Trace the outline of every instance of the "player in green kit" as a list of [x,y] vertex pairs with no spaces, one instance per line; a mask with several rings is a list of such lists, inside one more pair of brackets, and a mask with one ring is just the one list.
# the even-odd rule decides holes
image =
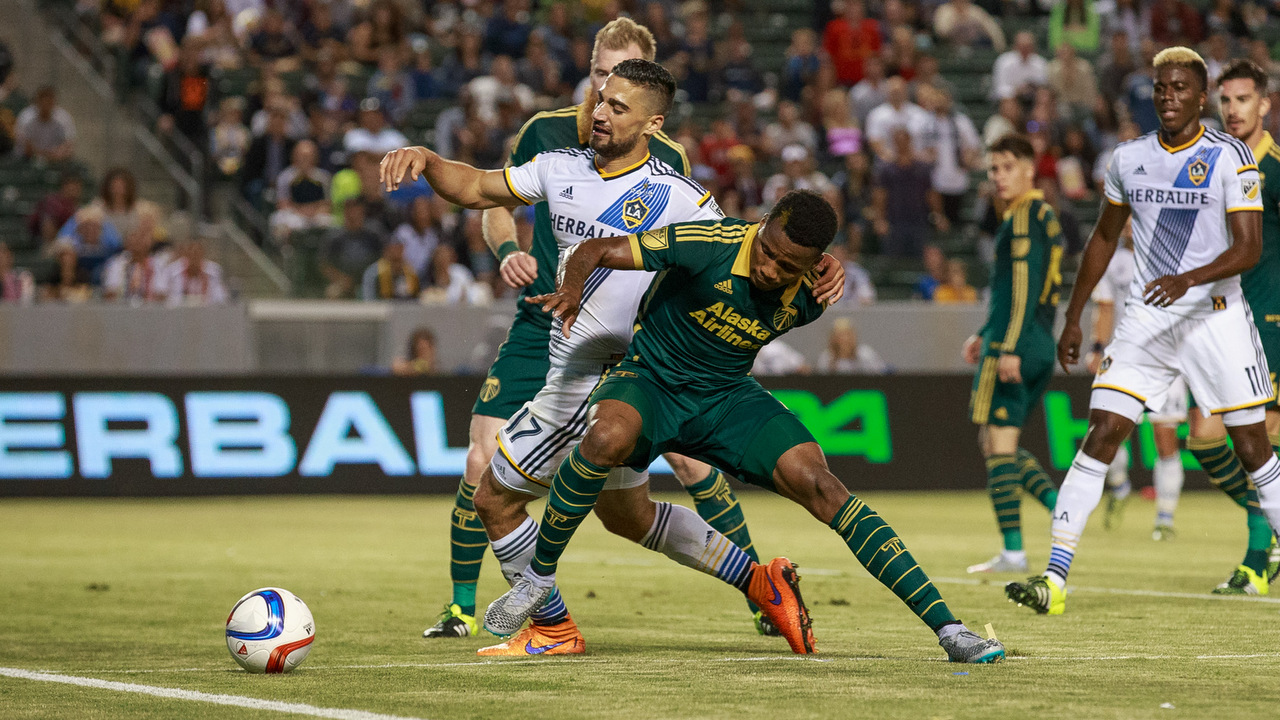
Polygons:
[[[504,424],[544,386],[549,368],[550,317],[529,303],[519,302],[513,323],[473,407],[465,472],[457,491],[451,518],[450,572],[453,596],[436,623],[422,634],[429,638],[465,637],[479,632],[474,615],[476,587],[489,539],[473,503],[480,478],[497,449],[497,433]],[[592,58],[592,89],[581,105],[537,114],[526,123],[516,138],[509,165],[520,166],[546,150],[588,147],[596,96],[614,65],[631,58],[654,59],[655,41],[647,29],[624,17],[608,23],[596,35]],[[517,242],[514,219],[507,208],[486,209],[483,217],[485,240],[498,257],[502,279],[513,288],[522,288],[521,299],[553,292],[559,249],[552,232],[547,203],[536,204],[532,246],[524,250]],[[740,505],[723,474],[700,462],[674,455],[666,457],[679,481],[693,497],[698,514],[756,560],[756,555]],[[688,176],[690,167],[682,147],[659,130],[647,143],[651,154]],[[751,605],[759,633],[777,636],[777,629]]]
[[[532,299],[563,320],[563,333],[569,336],[580,307],[585,281],[597,267],[659,272],[640,306],[635,335],[623,361],[610,371],[591,397],[593,422],[583,440],[562,463],[553,480],[532,563],[508,593],[491,604],[485,615],[485,627],[496,634],[512,634],[552,596],[557,562],[576,529],[594,505],[611,469],[624,465],[642,469],[662,451],[684,452],[797,502],[838,533],[865,568],[909,606],[937,635],[952,662],[993,662],[1004,658],[1004,647],[995,639],[983,640],[960,624],[891,526],[843,486],[828,470],[824,453],[800,420],[748,375],[762,346],[794,327],[814,321],[825,309],[809,293],[813,269],[837,229],[836,214],[820,196],[810,191],[792,191],[783,196],[759,224],[733,219],[676,224],[630,236],[592,239],[578,245],[566,263],[562,282],[557,292]],[[804,634],[791,648],[800,654],[815,651],[812,630],[802,601],[793,608]],[[786,602],[778,592],[774,603]]]
[[1058,492],[1034,455],[1019,446],[1021,429],[1029,413],[1039,403],[1052,376],[1056,345],[1052,334],[1061,280],[1060,267],[1064,246],[1058,220],[1040,192],[1034,189],[1034,150],[1028,138],[1020,135],[1005,135],[989,147],[989,175],[1000,198],[1008,204],[996,237],[996,250],[987,323],[964,345],[963,354],[969,364],[978,364],[970,403],[971,419],[979,428],[979,443],[986,462],[989,492],[1003,540],[1002,552],[986,562],[968,567],[968,572],[1026,572],[1027,564],[1020,526],[1020,495],[1024,490],[1051,511]]
[[[1258,264],[1241,274],[1242,291],[1251,310],[1271,374],[1273,389],[1276,381],[1275,369],[1280,367],[1280,149],[1261,121],[1270,111],[1267,73],[1255,63],[1244,58],[1228,62],[1218,79],[1221,114],[1225,132],[1247,144],[1253,152],[1261,180],[1261,188],[1255,188],[1263,208],[1262,251]],[[1249,533],[1246,555],[1229,578],[1212,591],[1217,594],[1266,595],[1280,565],[1275,561],[1273,531],[1259,505],[1257,493],[1235,453],[1228,447],[1226,428],[1218,415],[1207,417],[1195,409],[1189,415],[1190,429],[1187,446],[1209,475],[1212,482],[1246,510]],[[1266,429],[1273,447],[1280,451],[1280,411],[1274,401],[1266,407]]]

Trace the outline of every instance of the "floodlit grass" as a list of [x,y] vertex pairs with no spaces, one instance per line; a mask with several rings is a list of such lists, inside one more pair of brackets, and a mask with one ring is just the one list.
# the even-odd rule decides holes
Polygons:
[[[973,585],[963,567],[991,556],[998,544],[991,510],[982,493],[868,494],[863,497],[894,526],[960,617],[979,633],[990,622],[1013,656],[1000,666],[949,665],[933,636],[898,600],[868,576],[833,532],[772,494],[742,493],[756,546],[766,555],[785,554],[801,565],[804,593],[814,615],[820,653],[816,661],[791,657],[782,639],[756,636],[741,596],[718,582],[605,533],[594,519],[587,521],[561,564],[560,580],[572,613],[587,637],[586,657],[484,662],[473,653],[493,637],[427,641],[419,636],[448,599],[448,497],[294,497],[137,500],[4,500],[0,511],[0,666],[124,682],[440,720],[471,718],[873,717],[928,718],[1008,717],[1095,718],[1274,716],[1272,689],[1280,668],[1275,626],[1280,604],[1208,597],[1244,554],[1244,512],[1218,494],[1192,493],[1183,499],[1174,543],[1150,541],[1151,504],[1134,499],[1121,530],[1106,533],[1097,513],[1079,553],[1066,615],[1048,619],[1009,604],[1001,592],[1003,577]],[[309,603],[317,621],[317,641],[305,665],[289,676],[253,676],[238,670],[225,649],[222,624],[236,598],[267,584],[289,588]],[[224,718],[281,717],[280,713],[0,677],[0,717]],[[1034,570],[1047,558],[1047,512],[1024,502],[1024,523]],[[481,610],[504,586],[492,556],[487,556],[480,588]],[[1195,595],[1187,597],[1114,593],[1109,590]]]

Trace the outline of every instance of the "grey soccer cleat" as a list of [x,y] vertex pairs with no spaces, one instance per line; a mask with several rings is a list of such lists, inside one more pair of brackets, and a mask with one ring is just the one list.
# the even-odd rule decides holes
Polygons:
[[1005,649],[1002,643],[995,638],[984,639],[969,630],[963,631],[939,640],[939,644],[947,653],[950,662],[978,664],[1001,662],[1005,657]]
[[509,591],[491,603],[486,610],[484,617],[484,628],[493,634],[502,637],[510,636],[517,632],[531,615],[545,604],[554,591],[554,585],[543,587],[537,585],[522,575],[517,575],[514,583]]
[[985,562],[967,567],[967,572],[971,574],[976,573],[997,573],[1012,572],[1023,573],[1027,571],[1028,567],[1025,555],[1020,562],[1008,559],[1003,553],[997,555]]

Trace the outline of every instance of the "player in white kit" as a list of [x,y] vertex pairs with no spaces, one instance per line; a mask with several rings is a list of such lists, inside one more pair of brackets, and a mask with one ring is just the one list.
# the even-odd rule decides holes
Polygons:
[[1089,429],[1061,488],[1053,516],[1051,557],[1044,575],[1005,586],[1008,599],[1041,613],[1060,614],[1065,610],[1065,581],[1088,517],[1101,499],[1106,468],[1147,407],[1160,408],[1179,374],[1185,378],[1202,412],[1221,416],[1241,461],[1257,489],[1263,511],[1274,526],[1280,519],[1280,464],[1267,438],[1264,406],[1274,398],[1266,362],[1248,306],[1241,295],[1239,275],[1259,261],[1262,244],[1261,180],[1249,146],[1227,134],[1205,128],[1199,121],[1207,96],[1207,70],[1202,57],[1186,47],[1163,50],[1154,60],[1154,101],[1161,129],[1115,148],[1106,176],[1104,209],[1085,250],[1057,351],[1064,369],[1078,361],[1082,337],[1080,319],[1089,296],[1105,272],[1126,221],[1132,216],[1136,271],[1129,292],[1129,309],[1106,350],[1093,385]]
[[[1172,539],[1174,515],[1185,479],[1181,456],[1181,445],[1177,433],[1179,425],[1187,420],[1187,392],[1184,380],[1179,376],[1169,390],[1163,407],[1147,416],[1152,425],[1157,456],[1153,469],[1153,483],[1156,495],[1157,512],[1152,538],[1158,541]],[[1122,234],[1123,243],[1116,251],[1091,297],[1095,305],[1094,321],[1092,330],[1093,346],[1086,358],[1086,366],[1091,373],[1097,374],[1104,356],[1103,352],[1114,330],[1124,317],[1128,304],[1129,290],[1136,272],[1130,224]],[[1106,482],[1109,494],[1105,517],[1105,527],[1111,529],[1119,525],[1124,507],[1131,490],[1128,470],[1131,456],[1128,447],[1122,443],[1107,471]]]
[[[723,218],[710,192],[646,152],[648,137],[660,129],[675,89],[674,79],[658,64],[636,58],[618,64],[600,92],[590,148],[543,151],[526,164],[501,171],[484,171],[444,160],[424,148],[407,148],[390,153],[382,164],[383,181],[393,188],[407,175],[416,180],[420,172],[444,199],[471,209],[548,202],[553,233],[561,249],[560,268],[580,241],[639,232],[681,222]],[[474,501],[507,579],[512,581],[531,559],[538,525],[524,510],[530,500],[547,494],[552,475],[588,429],[588,397],[607,369],[620,360],[632,336],[638,306],[652,279],[652,273],[597,271],[588,282],[572,338],[565,338],[559,320],[551,327],[550,368],[545,387],[498,432],[499,448],[479,484]],[[684,564],[740,586],[748,576],[767,573],[770,566],[756,564],[690,509],[648,499],[647,473],[619,467],[609,478],[596,510],[606,528]],[[483,655],[527,655],[581,653],[586,644],[557,593],[532,617],[532,625],[506,642],[480,651]],[[820,268],[826,271],[812,291],[819,300],[838,300],[843,288],[843,270],[834,258],[825,258]],[[791,620],[772,616],[769,606],[761,609],[784,635],[798,633],[800,628],[782,627]]]

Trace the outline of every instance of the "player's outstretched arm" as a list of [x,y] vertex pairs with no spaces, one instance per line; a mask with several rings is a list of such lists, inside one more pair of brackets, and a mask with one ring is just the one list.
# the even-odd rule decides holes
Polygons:
[[1229,248],[1208,264],[1177,275],[1164,276],[1149,283],[1144,289],[1144,303],[1158,307],[1166,307],[1184,295],[1190,287],[1205,284],[1240,274],[1256,265],[1261,255],[1262,241],[1261,237],[1262,211],[1239,211],[1228,214],[1233,242]]
[[563,321],[562,334],[570,338],[570,329],[579,312],[585,283],[595,269],[602,267],[618,270],[638,270],[637,261],[628,236],[590,239],[572,247],[566,256],[563,275],[556,292],[527,298],[526,302],[542,305],[544,312],[551,312]]
[[452,204],[471,209],[484,209],[498,207],[512,207],[524,204],[508,187],[502,170],[482,170],[463,163],[447,160],[427,148],[418,146],[401,148],[387,153],[380,165],[380,181],[388,192],[394,191],[407,179],[415,182],[422,176],[436,193]]
[[1119,205],[1104,199],[1102,213],[1084,250],[1080,266],[1065,315],[1065,323],[1057,348],[1058,361],[1065,371],[1069,371],[1069,366],[1078,362],[1080,346],[1083,339],[1080,322],[1085,307],[1097,284],[1103,276],[1118,245],[1119,238],[1131,211],[1129,205]]

